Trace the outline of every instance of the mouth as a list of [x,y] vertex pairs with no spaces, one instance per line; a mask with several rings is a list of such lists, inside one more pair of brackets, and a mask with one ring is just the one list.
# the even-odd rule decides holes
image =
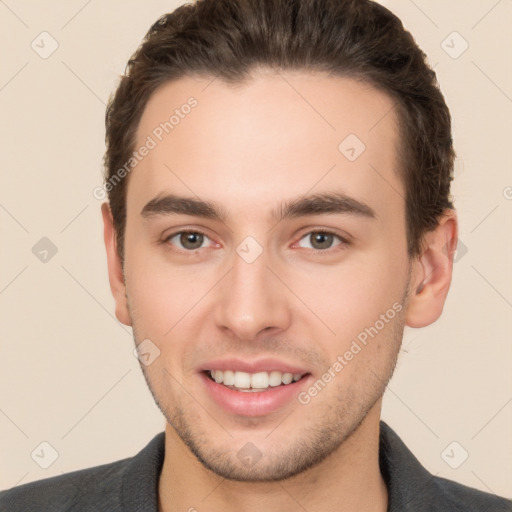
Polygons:
[[[245,369],[250,371],[243,371],[239,369],[230,369],[229,363],[223,362],[221,370],[213,363],[211,368],[205,369],[199,372],[206,397],[210,400],[225,413],[240,417],[265,417],[299,405],[297,398],[299,394],[312,380],[312,374],[308,372],[294,373],[299,371],[299,368],[290,368],[272,369],[272,362],[267,366],[268,370],[263,370],[260,363],[257,368],[251,368],[247,364]],[[237,367],[244,366],[237,363]]]
[[284,372],[275,370],[269,371],[261,371],[253,373],[231,370],[215,370],[211,369],[204,372],[209,379],[229,389],[241,392],[263,392],[273,388],[290,385],[303,379],[307,374]]

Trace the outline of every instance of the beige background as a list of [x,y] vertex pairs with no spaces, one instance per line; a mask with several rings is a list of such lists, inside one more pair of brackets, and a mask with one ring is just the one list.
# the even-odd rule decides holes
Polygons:
[[[113,317],[113,302],[108,284],[100,218],[100,203],[91,193],[101,182],[105,104],[125,63],[152,22],[182,2],[167,1],[101,0],[45,1],[0,0],[0,33],[3,63],[0,72],[2,164],[0,192],[1,250],[0,301],[2,342],[0,387],[0,489],[136,454],[164,424],[137,366],[130,332]],[[407,331],[397,370],[385,397],[383,416],[432,473],[512,498],[512,243],[512,188],[510,135],[512,131],[512,94],[511,49],[512,2],[508,0],[388,0],[383,3],[399,15],[429,56],[453,114],[455,142],[458,154],[454,192],[460,219],[460,239],[468,251],[459,250],[452,287],[442,319],[426,329]],[[44,264],[31,251],[40,238],[48,237],[59,251]],[[39,51],[52,49],[50,36],[37,36],[45,30],[59,43],[56,51],[45,60],[30,47],[34,39]],[[47,470],[37,465],[51,463],[52,449],[39,443],[48,442],[59,456]],[[455,440],[457,444],[449,460],[440,453]],[[464,450],[470,455],[457,470],[446,464],[460,461]],[[464,39],[470,47],[457,58],[451,58],[463,49]]]

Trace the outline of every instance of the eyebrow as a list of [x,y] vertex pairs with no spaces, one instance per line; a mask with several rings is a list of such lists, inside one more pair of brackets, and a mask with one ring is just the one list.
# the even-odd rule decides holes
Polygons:
[[[271,213],[271,217],[279,221],[289,218],[294,218],[311,215],[332,214],[347,214],[370,219],[376,218],[376,213],[370,206],[340,192],[314,194],[285,202]],[[169,194],[164,196],[158,196],[148,202],[141,210],[141,216],[145,218],[178,214],[182,214],[225,222],[228,216],[225,210],[214,203],[197,199]]]
[[322,193],[305,196],[293,201],[287,202],[274,212],[274,217],[279,220],[287,218],[293,218],[310,215],[333,214],[348,214],[368,218],[376,218],[376,213],[370,206],[343,193],[339,192],[332,192],[330,193]]
[[146,204],[141,211],[141,216],[145,218],[176,214],[181,214],[200,217],[217,220],[224,221],[227,216],[224,211],[213,203],[198,199],[182,197],[170,194],[168,195],[155,197]]

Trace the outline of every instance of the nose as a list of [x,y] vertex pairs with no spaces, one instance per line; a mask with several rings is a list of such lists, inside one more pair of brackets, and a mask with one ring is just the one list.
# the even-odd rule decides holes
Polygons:
[[215,313],[215,322],[218,327],[237,339],[248,341],[254,340],[264,331],[269,334],[285,330],[290,325],[291,313],[287,296],[287,290],[268,267],[268,261],[264,251],[255,261],[248,263],[236,253],[234,257],[234,263],[232,269],[223,281],[216,298]]

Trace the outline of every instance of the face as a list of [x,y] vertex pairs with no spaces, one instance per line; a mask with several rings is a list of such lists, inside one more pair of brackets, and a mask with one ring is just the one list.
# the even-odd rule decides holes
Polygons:
[[[150,99],[138,127],[136,147],[152,146],[129,176],[125,241],[125,304],[118,305],[118,316],[133,326],[136,343],[158,355],[150,365],[141,364],[153,396],[176,434],[207,468],[226,478],[241,480],[277,480],[297,474],[335,452],[371,411],[380,406],[381,395],[392,374],[402,338],[411,266],[407,254],[404,194],[397,163],[397,123],[391,99],[370,86],[348,79],[316,74],[262,72],[245,84],[234,87],[210,78],[184,78],[161,87]],[[172,125],[162,125],[175,112]]]

